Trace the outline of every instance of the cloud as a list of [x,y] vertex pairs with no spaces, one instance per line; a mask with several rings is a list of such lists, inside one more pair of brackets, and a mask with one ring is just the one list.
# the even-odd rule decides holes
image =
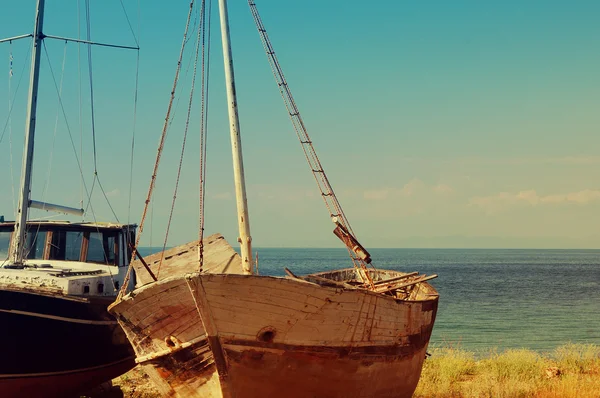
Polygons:
[[363,193],[363,195],[364,199],[371,200],[384,200],[388,198],[390,191],[391,190],[386,189],[382,189],[380,190],[368,190]]
[[113,190],[106,192],[106,196],[110,198],[119,197],[120,195],[120,190],[118,189],[113,189]]
[[441,195],[447,195],[455,191],[453,188],[447,184],[429,185],[417,178],[413,178],[400,188],[386,188],[367,190],[363,192],[363,198],[367,200],[382,201],[390,199],[409,198],[413,198],[417,196],[421,198],[425,195],[434,196],[430,194]]
[[549,205],[572,204],[585,205],[600,200],[600,190],[585,189],[581,191],[563,194],[540,195],[534,190],[526,190],[516,193],[500,192],[499,194],[488,196],[478,196],[470,198],[469,203],[470,205],[479,207],[489,212],[498,211],[509,206],[520,205],[538,206],[543,205]]
[[316,199],[321,196],[317,188],[312,185],[308,188],[304,186],[297,186],[285,184],[253,184],[248,186],[248,198],[257,198],[272,201],[295,202],[299,202]]
[[433,192],[439,195],[446,195],[450,194],[454,192],[453,188],[446,184],[438,184],[432,188]]
[[213,200],[214,199],[223,200],[229,200],[233,197],[232,196],[230,192],[223,192],[212,195]]
[[463,164],[484,165],[535,165],[593,165],[600,164],[600,157],[590,156],[566,156],[562,157],[531,157],[509,158],[482,158],[478,157],[457,159],[458,162]]
[[363,191],[363,198],[367,200],[374,200],[379,201],[396,198],[406,198],[414,196],[418,193],[423,192],[426,185],[420,179],[414,178],[408,182],[400,188],[394,188],[396,187],[370,190]]
[[397,162],[412,163],[440,163],[466,165],[503,165],[507,166],[532,165],[600,165],[600,157],[596,156],[573,156],[551,157],[538,157],[534,156],[528,157],[500,158],[502,157],[475,157],[441,158],[431,158],[425,157],[421,158],[413,157],[407,157],[396,159]]

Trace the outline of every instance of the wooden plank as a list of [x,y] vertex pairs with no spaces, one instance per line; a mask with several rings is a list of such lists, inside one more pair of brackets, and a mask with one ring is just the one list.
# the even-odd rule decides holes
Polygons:
[[394,290],[402,288],[407,287],[423,282],[436,278],[439,275],[435,274],[434,275],[428,276],[423,275],[423,276],[411,281],[403,283],[396,283],[386,286],[381,286],[380,288],[376,288],[376,293],[383,293]]
[[[198,260],[198,251],[199,241],[197,240],[144,257],[144,260],[148,267],[154,274],[158,274],[156,279],[161,280],[177,276],[183,276],[189,273],[198,272],[199,263]],[[217,233],[208,237],[203,240],[204,248],[204,263],[202,272],[213,273],[242,273],[242,269],[241,258],[229,244],[222,235]],[[155,280],[148,274],[142,261],[138,260],[133,261],[133,267],[136,273],[137,283],[136,287],[148,284]],[[161,267],[158,273],[158,268],[161,261],[161,257],[163,258]]]
[[377,287],[380,285],[386,284],[411,277],[419,274],[419,272],[412,272],[407,274],[396,277],[391,278],[386,280],[378,281],[374,283],[375,287]]

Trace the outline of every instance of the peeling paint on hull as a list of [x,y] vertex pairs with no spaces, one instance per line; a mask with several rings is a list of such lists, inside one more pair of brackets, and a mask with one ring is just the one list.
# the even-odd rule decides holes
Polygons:
[[[271,396],[302,397],[410,397],[417,386],[436,315],[438,300],[437,292],[428,283],[421,283],[413,300],[404,300],[363,290],[329,287],[289,279],[246,275],[196,274],[150,285],[112,308],[136,350],[138,359],[165,396],[188,397],[228,397],[249,398]],[[374,271],[390,279],[404,274],[392,271]],[[169,308],[178,308],[185,318],[169,315]],[[189,340],[197,343],[181,349]],[[189,289],[186,295],[184,287],[187,283]]]

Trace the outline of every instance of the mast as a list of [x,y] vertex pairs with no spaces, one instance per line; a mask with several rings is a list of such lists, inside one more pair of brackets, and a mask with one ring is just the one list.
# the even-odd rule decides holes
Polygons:
[[234,176],[239,230],[239,236],[238,241],[240,244],[243,270],[245,274],[252,274],[252,254],[250,230],[244,173],[242,150],[237,104],[234,76],[233,62],[231,50],[227,4],[227,0],[219,0],[220,19],[226,83],[232,148]]
[[37,4],[36,17],[33,35],[32,56],[28,102],[28,106],[24,147],[23,163],[20,186],[20,194],[14,233],[11,248],[10,259],[13,264],[22,264],[23,260],[26,228],[30,196],[35,130],[40,63],[41,49],[41,44],[44,37],[42,32],[45,0],[38,0]]

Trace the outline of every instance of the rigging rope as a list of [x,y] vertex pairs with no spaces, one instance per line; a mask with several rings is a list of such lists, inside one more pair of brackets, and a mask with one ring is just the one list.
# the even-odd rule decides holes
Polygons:
[[[138,98],[139,76],[140,57],[139,42],[134,33],[135,42],[138,48],[136,56],[136,73],[135,78],[134,101],[134,109],[131,144],[130,165],[130,176],[128,202],[127,223],[127,237],[130,238],[130,227],[131,209],[132,197],[133,177],[135,142],[135,137],[137,121],[137,108]],[[140,0],[137,3],[138,21],[137,26],[138,38],[140,35]],[[128,22],[130,21],[125,12]],[[125,11],[123,3],[121,1],[124,11]]]
[[[312,172],[328,211],[331,218],[337,220],[349,233],[357,244],[354,233],[346,216],[343,211],[323,168],[314,148],[313,143],[309,136],[303,120],[301,116],[281,67],[256,6],[254,0],[247,0],[275,79],[297,136],[300,142],[307,161]],[[370,286],[373,287],[373,282],[367,270],[367,262],[362,258],[358,254],[353,248],[354,247],[343,239],[346,245],[353,263],[356,268],[363,271],[363,277]]]
[[[92,130],[93,150],[94,175],[97,176],[97,164],[96,141],[95,121],[94,98],[93,79],[92,56],[92,45],[88,43],[87,47],[88,61],[88,72],[90,92],[90,104],[91,126]],[[90,5],[89,0],[85,0],[86,10],[86,40],[91,42],[91,32],[90,9]]]
[[[88,191],[85,181],[83,177],[83,172],[80,159],[79,159],[66,113],[62,99],[62,76],[61,79],[61,88],[58,86],[49,56],[45,41],[42,42],[42,43],[48,64],[49,71],[53,81],[55,89],[57,93],[58,100],[65,124],[70,140],[71,145],[78,167],[82,180],[82,184],[87,195],[88,203],[88,207],[90,208],[94,222],[97,223],[97,220],[94,209],[91,202],[91,195],[92,191]],[[109,267],[109,274],[114,287],[114,278]],[[64,72],[64,62],[63,64],[63,74]],[[100,232],[97,226],[97,232]],[[106,259],[106,253],[104,253],[105,257]]]
[[[210,67],[210,48],[212,9],[212,1],[209,0],[208,11],[208,34],[206,34],[206,23],[202,23],[202,65],[201,76],[202,80],[201,87],[201,112],[200,135],[200,164],[199,205],[199,240],[198,259],[199,263],[198,272],[202,270],[204,263],[204,246],[203,242],[204,232],[204,207],[205,195],[206,173],[206,162],[207,154],[206,149],[208,112],[208,96],[209,94],[208,87]],[[203,16],[203,21],[206,21],[206,12]]]
[[[191,85],[186,119],[184,131],[181,151],[178,168],[171,207],[167,224],[166,230],[160,261],[155,274],[158,279],[160,272],[163,261],[174,210],[176,201],[179,183],[183,162],[187,137],[193,102],[193,98],[197,73],[197,68],[201,37],[202,30],[199,28],[202,24],[202,15],[198,28],[198,32],[196,37],[195,56],[193,68]],[[204,12],[205,0],[202,0],[201,4],[201,14]]]
[[135,244],[132,251],[132,257],[130,261],[126,275],[116,300],[117,302],[121,300],[126,290],[131,278],[131,274],[136,253],[143,230],[144,224],[148,210],[149,205],[151,201],[161,157],[163,150],[172,107],[175,96],[183,56],[187,39],[188,31],[191,19],[195,0],[191,0],[179,56],[176,69],[173,86],[171,92],[170,99],[157,151],[157,155],[144,208],[139,226],[139,231],[136,237]]
[[13,159],[12,142],[12,120],[10,115],[11,111],[12,103],[12,89],[13,65],[12,40],[9,43],[9,69],[8,92],[8,109],[9,117],[8,115],[9,137],[9,151],[10,173],[10,177],[11,181],[13,210],[15,219],[16,219],[16,211],[17,207],[15,199],[16,199],[14,177]]
[[[42,193],[42,198],[45,198],[45,196],[49,187],[51,175],[53,156],[55,145],[58,127],[60,112],[60,102],[57,107],[57,111],[55,119],[55,123],[52,142],[51,147],[49,158],[46,182],[44,189]],[[58,95],[60,99],[62,97],[62,93],[64,76],[66,60],[67,50],[67,46],[68,42],[66,40],[65,42],[61,72],[60,81],[58,91]],[[46,57],[50,63],[50,61],[47,52]]]
[[[81,59],[81,44],[78,44],[77,47],[78,69],[78,89],[79,111],[79,119],[80,141],[80,158],[83,164],[83,123],[82,92],[82,82]],[[81,170],[80,189],[80,207],[83,208],[84,198],[84,188],[83,165],[82,166]],[[77,1],[78,27],[78,33],[77,37],[79,41],[81,38],[81,19],[80,0]],[[85,212],[82,216],[82,220],[85,214]]]
[[[95,117],[94,97],[92,51],[92,43],[87,43],[88,63],[88,72],[90,92],[90,109],[92,138],[93,154],[94,174],[94,178],[90,195],[90,197],[93,192],[97,180],[98,185],[116,221],[120,222],[100,181],[100,178],[98,173],[97,158],[96,134]],[[88,42],[91,42],[91,29],[90,8],[90,4],[89,0],[85,0],[86,22],[86,38]],[[134,34],[134,39],[137,41]],[[91,201],[91,196],[89,200]]]
[[24,75],[25,68],[27,65],[31,54],[29,51],[23,63],[20,74],[16,89],[14,95],[10,104],[8,115],[5,123],[3,129],[2,134],[0,137],[0,143],[2,143],[4,137],[14,108],[14,105],[16,101],[17,95],[16,95],[19,91],[22,79]]

